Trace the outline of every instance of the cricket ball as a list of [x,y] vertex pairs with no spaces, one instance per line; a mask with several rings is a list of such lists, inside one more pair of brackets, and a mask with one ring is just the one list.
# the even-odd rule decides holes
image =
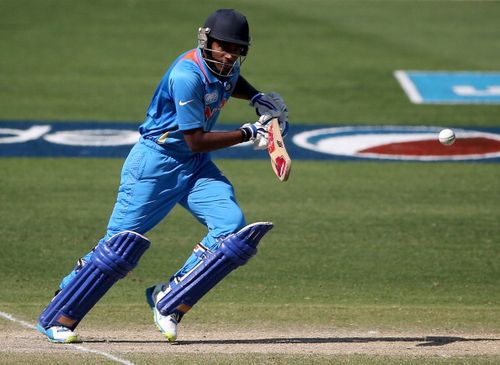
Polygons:
[[452,145],[455,141],[455,134],[453,130],[449,129],[445,129],[441,130],[438,137],[441,144],[449,146]]

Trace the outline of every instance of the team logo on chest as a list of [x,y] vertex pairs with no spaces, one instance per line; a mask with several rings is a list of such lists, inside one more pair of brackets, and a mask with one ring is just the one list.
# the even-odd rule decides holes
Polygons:
[[205,104],[207,105],[212,104],[218,101],[219,95],[217,91],[213,91],[215,92],[207,93],[205,96]]
[[210,108],[207,104],[205,107],[205,111],[204,112],[206,120],[210,119],[216,112],[220,111],[225,104],[226,103],[226,99],[223,99],[220,104],[219,106],[215,106],[214,108]]

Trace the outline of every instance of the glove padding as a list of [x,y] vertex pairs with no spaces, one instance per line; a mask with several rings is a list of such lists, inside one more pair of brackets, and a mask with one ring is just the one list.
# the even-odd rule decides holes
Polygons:
[[256,123],[247,123],[240,127],[240,130],[242,130],[244,135],[243,142],[252,141],[255,150],[266,149],[268,142],[268,130],[270,123],[273,118],[270,114],[263,114]]
[[261,93],[256,94],[250,101],[250,106],[254,107],[257,115],[260,116],[267,114],[273,117],[277,117],[279,122],[281,132],[283,137],[287,134],[288,130],[288,112],[287,107],[282,97],[278,93],[272,92],[267,94]]

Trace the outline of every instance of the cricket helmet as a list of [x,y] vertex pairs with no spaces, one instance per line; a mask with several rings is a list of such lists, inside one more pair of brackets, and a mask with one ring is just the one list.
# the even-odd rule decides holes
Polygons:
[[220,74],[217,69],[213,66],[214,61],[211,55],[211,50],[212,40],[227,43],[235,44],[241,46],[238,62],[241,64],[246,56],[250,45],[250,39],[249,26],[246,17],[242,14],[233,9],[218,9],[207,18],[203,27],[198,28],[198,47],[203,51],[204,59],[211,70],[217,74],[223,76],[231,76],[228,74]]

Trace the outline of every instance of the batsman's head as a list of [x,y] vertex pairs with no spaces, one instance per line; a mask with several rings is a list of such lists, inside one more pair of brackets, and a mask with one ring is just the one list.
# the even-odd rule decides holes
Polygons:
[[202,50],[203,58],[205,62],[211,71],[220,76],[226,77],[232,75],[235,64],[239,63],[241,65],[245,60],[250,44],[250,39],[249,26],[246,17],[233,9],[219,9],[210,15],[205,22],[204,26],[198,29],[198,47]]

